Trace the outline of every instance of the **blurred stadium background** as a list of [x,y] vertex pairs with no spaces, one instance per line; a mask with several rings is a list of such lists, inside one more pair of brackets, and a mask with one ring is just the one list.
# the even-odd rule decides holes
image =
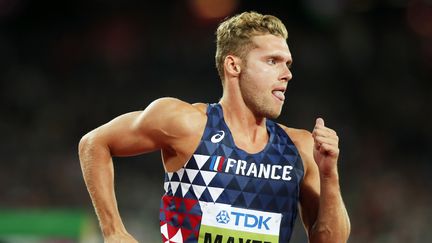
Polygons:
[[[189,102],[217,102],[221,95],[221,86],[214,65],[214,32],[219,21],[228,15],[246,10],[253,10],[280,17],[289,29],[289,43],[294,59],[294,78],[288,87],[286,106],[279,121],[294,127],[312,129],[315,117],[323,115],[328,125],[338,130],[341,141],[340,171],[344,198],[352,221],[351,243],[432,242],[432,196],[431,192],[432,150],[432,0],[307,0],[299,1],[217,0],[157,1],[117,0],[57,1],[41,0],[0,0],[0,130],[2,138],[0,153],[0,243],[28,242],[37,243],[102,242],[93,209],[82,179],[77,153],[77,143],[83,134],[122,113],[142,109],[155,99],[164,96],[173,96]],[[160,242],[158,219],[159,200],[163,192],[163,171],[158,152],[146,155],[115,159],[118,201],[126,226],[142,242]],[[306,242],[302,227],[299,223],[292,242]]]

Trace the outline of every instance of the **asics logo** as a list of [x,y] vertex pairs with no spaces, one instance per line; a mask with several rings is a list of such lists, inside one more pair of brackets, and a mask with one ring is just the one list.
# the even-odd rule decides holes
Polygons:
[[225,134],[223,130],[220,130],[220,131],[211,137],[211,142],[214,143],[218,143],[224,138]]

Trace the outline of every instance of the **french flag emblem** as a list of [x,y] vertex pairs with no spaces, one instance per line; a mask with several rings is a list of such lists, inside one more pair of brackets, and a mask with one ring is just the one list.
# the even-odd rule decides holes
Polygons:
[[212,156],[210,167],[210,170],[221,172],[223,167],[223,165],[225,161],[225,157],[221,156]]

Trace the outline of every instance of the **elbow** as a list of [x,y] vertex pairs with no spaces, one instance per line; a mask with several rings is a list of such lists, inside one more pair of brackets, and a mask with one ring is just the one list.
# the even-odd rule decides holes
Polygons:
[[92,136],[92,132],[88,132],[90,133],[85,134],[80,140],[78,144],[78,154],[81,159],[84,155],[86,150],[91,146]]
[[87,160],[95,154],[97,149],[96,149],[99,145],[100,143],[97,134],[96,130],[94,130],[84,135],[80,140],[78,146],[78,153],[81,164],[85,161]]
[[314,228],[309,235],[310,241],[308,242],[315,243],[343,243],[347,242],[349,237],[350,232],[350,228],[348,225],[346,228],[342,229],[332,229],[329,227],[323,226],[322,226]]

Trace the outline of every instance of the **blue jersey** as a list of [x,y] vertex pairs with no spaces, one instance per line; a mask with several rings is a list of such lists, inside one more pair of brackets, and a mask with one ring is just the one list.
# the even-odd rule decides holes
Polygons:
[[204,132],[197,148],[187,163],[178,171],[165,174],[164,188],[166,192],[162,198],[160,209],[160,223],[163,243],[175,242],[232,243],[236,242],[265,243],[289,242],[298,212],[298,207],[300,184],[304,174],[302,161],[298,151],[292,141],[283,129],[273,121],[267,119],[266,125],[269,136],[268,145],[260,152],[251,155],[235,145],[231,132],[224,120],[221,104],[210,104],[207,109],[208,118]]

